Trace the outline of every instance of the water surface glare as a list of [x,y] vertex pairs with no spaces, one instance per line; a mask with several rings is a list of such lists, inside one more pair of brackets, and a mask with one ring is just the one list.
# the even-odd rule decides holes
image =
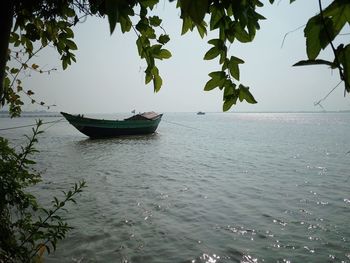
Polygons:
[[[51,126],[39,137],[37,168],[43,172],[43,182],[36,191],[43,202],[49,203],[53,194],[58,196],[76,181],[86,179],[88,187],[78,199],[78,205],[69,205],[68,221],[74,228],[65,240],[60,243],[56,252],[45,258],[45,262],[156,262],[203,263],[250,262],[350,262],[350,153],[350,113],[239,113],[231,114],[215,113],[198,116],[193,113],[165,114],[156,134],[145,136],[128,137],[99,140],[89,139],[64,122]],[[21,135],[29,130],[23,129],[0,133],[18,146],[24,139]],[[33,119],[21,118],[16,120],[0,119],[1,127],[5,127],[33,123]]]

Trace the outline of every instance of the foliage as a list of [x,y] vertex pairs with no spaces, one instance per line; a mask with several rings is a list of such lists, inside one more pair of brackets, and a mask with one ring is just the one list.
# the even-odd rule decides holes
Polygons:
[[38,1],[34,0],[30,1],[14,1],[15,24],[10,34],[9,39],[11,47],[8,52],[7,60],[14,62],[15,66],[10,67],[6,66],[6,75],[3,84],[3,94],[0,94],[0,105],[9,104],[12,116],[20,116],[21,108],[23,104],[20,93],[24,94],[30,98],[32,103],[36,103],[44,106],[45,102],[38,102],[33,98],[34,92],[23,88],[21,80],[19,78],[20,73],[26,71],[35,71],[41,73],[50,73],[53,69],[46,71],[41,69],[39,65],[35,64],[30,65],[29,62],[34,56],[44,48],[50,46],[56,49],[59,54],[63,69],[66,69],[72,62],[76,62],[75,56],[73,52],[77,47],[73,40],[74,34],[71,28],[76,22],[77,18],[75,11],[71,7],[73,1]]
[[[33,90],[23,88],[19,73],[29,74],[33,72],[48,73],[55,69],[45,70],[35,63],[29,62],[45,47],[53,47],[60,56],[63,70],[76,61],[74,51],[78,48],[74,41],[73,27],[86,16],[108,17],[111,35],[119,25],[122,33],[133,31],[137,36],[136,44],[139,56],[146,62],[145,77],[145,84],[152,82],[154,91],[158,93],[163,83],[156,61],[171,58],[171,52],[164,47],[171,39],[162,26],[162,19],[152,13],[159,0],[3,0],[0,5],[0,79],[0,106],[8,105],[12,116],[20,115],[23,103],[21,95],[27,95],[33,103],[49,107],[43,102],[39,102],[35,99]],[[27,145],[18,153],[8,145],[7,140],[0,138],[0,262],[31,261],[40,256],[45,250],[49,252],[56,247],[56,242],[64,237],[69,227],[57,213],[68,201],[75,202],[73,197],[85,187],[85,181],[76,184],[72,190],[65,193],[62,200],[54,199],[52,208],[47,210],[41,207],[34,196],[24,190],[28,187],[37,184],[40,180],[40,175],[31,168],[35,161],[28,159],[30,155],[36,152],[34,145],[39,134],[40,121]],[[238,102],[257,103],[248,87],[241,82],[240,66],[245,62],[235,54],[231,54],[230,46],[236,42],[247,43],[253,41],[257,32],[260,28],[260,21],[266,19],[256,11],[264,5],[258,0],[177,0],[176,8],[180,9],[182,24],[182,35],[196,30],[203,39],[209,30],[217,33],[216,37],[208,41],[210,48],[204,55],[203,60],[218,60],[219,68],[209,74],[209,79],[203,88],[206,92],[217,88],[223,91],[223,110],[227,111]],[[345,84],[345,91],[350,93],[350,43],[342,43],[335,47],[334,42],[346,25],[350,23],[350,0],[334,0],[324,9],[319,1],[320,13],[310,18],[305,27],[306,48],[307,60],[298,61],[294,66],[315,65],[322,64],[338,70],[340,78]],[[320,58],[321,51],[328,47],[332,49],[334,56],[331,60]],[[272,5],[275,0],[268,0]]]
[[64,220],[58,213],[64,207],[67,202],[75,202],[74,196],[81,192],[85,185],[84,181],[80,182],[73,187],[73,189],[64,194],[63,198],[60,200],[55,197],[52,203],[52,208],[46,209],[40,206],[35,196],[26,190],[28,187],[33,186],[41,181],[41,175],[31,167],[36,163],[29,157],[38,151],[33,147],[37,141],[37,136],[43,132],[39,130],[42,121],[39,121],[35,129],[33,128],[33,134],[31,138],[27,136],[28,142],[25,147],[21,147],[21,151],[17,153],[9,145],[8,141],[0,137],[0,236],[0,262],[30,262],[39,259],[45,250],[49,253],[51,250],[55,250],[57,241],[63,239],[70,228]]
[[[156,64],[156,60],[169,59],[172,53],[164,47],[170,38],[162,26],[162,20],[159,16],[150,14],[160,0],[64,0],[60,1],[40,0],[31,0],[23,1],[14,1],[14,9],[15,25],[10,36],[10,41],[14,47],[22,47],[21,51],[26,52],[29,60],[35,53],[34,46],[39,46],[39,49],[51,45],[60,53],[63,70],[76,60],[73,52],[77,47],[73,40],[74,35],[72,28],[83,16],[107,16],[112,34],[119,24],[122,34],[133,30],[137,36],[136,46],[140,57],[146,61],[145,84],[152,82],[154,91],[159,92],[163,82]],[[206,35],[208,30],[217,32],[217,37],[208,41],[210,48],[204,55],[204,60],[210,60],[217,59],[220,67],[217,71],[209,73],[209,79],[203,89],[207,91],[218,88],[223,91],[223,111],[228,110],[239,101],[257,103],[248,87],[241,83],[240,65],[244,63],[242,59],[230,53],[230,46],[236,42],[246,43],[253,41],[256,33],[260,28],[260,21],[266,19],[256,11],[264,5],[260,0],[177,0],[176,7],[180,9],[183,35],[196,29],[203,39]],[[343,43],[334,48],[333,42],[343,29],[350,21],[350,4],[348,0],[333,0],[331,4],[324,9],[321,5],[321,0],[319,0],[320,13],[309,19],[304,31],[306,39],[306,52],[309,59],[298,62],[294,66],[322,64],[338,69],[341,80],[345,82],[345,91],[350,92],[349,80],[350,76],[350,48],[348,43]],[[17,72],[25,67],[37,70],[35,63],[30,67],[28,63],[21,63],[19,68],[6,68],[7,76],[3,82],[5,89],[4,96],[0,96],[2,104],[9,103],[11,112],[15,115],[19,114],[22,102],[18,92],[23,92],[29,96],[33,96],[33,91],[25,90],[16,82],[18,77]],[[319,59],[320,51],[330,46],[334,54],[333,60]],[[275,0],[268,0],[272,5]],[[13,55],[8,59],[14,59]]]
[[[350,44],[345,45],[342,43],[335,47],[333,43],[334,39],[338,36],[346,24],[350,24],[350,2],[347,0],[334,0],[327,8],[323,9],[320,0],[319,1],[320,13],[309,19],[304,30],[304,34],[306,39],[306,49],[308,60],[301,60],[293,66],[299,66],[321,64],[327,65],[333,69],[338,69],[340,78],[344,83],[346,92],[350,92]],[[334,55],[333,61],[329,61],[317,58],[322,50],[330,45]]]

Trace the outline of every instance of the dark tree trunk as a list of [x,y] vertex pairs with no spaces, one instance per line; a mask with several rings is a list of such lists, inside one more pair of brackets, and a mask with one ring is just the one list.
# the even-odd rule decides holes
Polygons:
[[1,0],[0,7],[0,102],[3,102],[4,91],[3,80],[4,82],[5,73],[5,69],[7,61],[8,56],[9,38],[11,30],[13,24],[14,6],[14,0]]

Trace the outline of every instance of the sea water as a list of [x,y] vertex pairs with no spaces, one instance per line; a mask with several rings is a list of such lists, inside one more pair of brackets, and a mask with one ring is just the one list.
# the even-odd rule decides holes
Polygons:
[[[213,263],[236,262],[350,262],[350,113],[209,113],[200,116],[193,113],[170,113],[164,115],[156,133],[152,135],[92,140],[80,133],[66,122],[51,123],[43,126],[44,132],[39,138],[36,168],[42,172],[43,181],[34,190],[43,204],[49,204],[53,196],[61,197],[61,190],[68,190],[75,182],[84,179],[88,186],[77,199],[77,205],[68,205],[68,213],[62,213],[74,228],[58,246],[56,251],[45,257],[45,262],[166,262]],[[26,140],[22,135],[31,131],[26,128],[0,132],[0,136],[8,137],[16,148]],[[31,118],[22,118],[13,120],[2,118],[0,122],[1,128],[30,124],[35,121]],[[44,121],[51,122],[58,118],[44,118]]]

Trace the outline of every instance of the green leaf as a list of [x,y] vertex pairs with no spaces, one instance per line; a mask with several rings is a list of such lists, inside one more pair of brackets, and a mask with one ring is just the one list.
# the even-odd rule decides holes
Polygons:
[[244,62],[244,61],[234,56],[231,56],[230,60],[228,64],[228,67],[232,76],[233,77],[237,80],[239,80],[240,79],[239,64],[243,64]]
[[210,79],[206,84],[204,88],[205,91],[209,91],[219,86],[221,81],[216,79]]
[[121,16],[120,19],[120,24],[122,33],[129,32],[132,26],[132,23],[128,15],[124,15],[126,16]]
[[165,44],[170,40],[169,35],[165,34],[163,34],[159,36],[158,41],[159,43],[164,44]]
[[72,52],[70,57],[72,61],[76,62],[76,59],[74,54]]
[[238,98],[238,94],[239,93],[235,92],[231,95],[226,97],[225,96],[224,103],[222,106],[222,110],[224,111],[228,111],[232,106],[236,104]]
[[323,15],[326,17],[331,18],[333,23],[334,36],[339,34],[339,33],[342,29],[346,23],[350,23],[350,2],[345,0],[337,0],[339,1],[334,1],[323,11]]
[[221,19],[225,16],[225,12],[224,12],[223,8],[220,7],[222,6],[212,5],[210,9],[211,9],[210,27],[210,30],[213,30],[219,27],[220,25]]
[[229,110],[235,103],[234,104],[234,99],[232,98],[233,99],[225,100],[223,106],[223,111],[225,112]]
[[233,56],[232,55],[230,59],[231,63],[240,64],[244,64],[244,60],[241,59],[237,57]]
[[69,17],[74,17],[75,16],[75,12],[74,9],[70,8],[67,8],[66,11],[66,15]]
[[247,33],[243,27],[238,23],[236,23],[234,28],[235,30],[235,36],[237,40],[243,43],[251,42],[253,40],[249,33]]
[[212,45],[213,45],[219,49],[222,49],[220,48],[224,45],[224,41],[220,39],[212,39],[207,42]]
[[143,58],[145,57],[145,53],[146,47],[150,46],[149,45],[149,41],[145,37],[139,36],[137,40],[136,39],[136,43],[138,51],[140,57]]
[[[328,45],[329,41],[327,34],[324,28],[324,23],[322,22],[322,18],[319,16],[315,16],[309,20],[304,30],[304,35],[306,38],[306,49],[309,60],[315,60],[319,54],[322,48],[324,48]],[[332,21],[328,20],[328,24]]]
[[157,27],[161,24],[162,20],[157,16],[151,16],[153,17],[149,17],[149,21],[151,26]]
[[203,22],[202,20],[201,24],[196,24],[196,27],[198,32],[202,39],[203,38],[205,38],[203,37],[207,34],[207,30],[206,27],[207,25],[204,20]]
[[149,24],[147,19],[142,19],[137,23],[136,28],[142,35],[143,36],[150,39],[154,39],[156,38],[155,31]]
[[157,92],[161,89],[162,84],[162,80],[159,74],[155,74],[157,75],[154,75],[153,81],[154,87],[154,91]]
[[153,9],[154,5],[158,4],[159,0],[139,0],[139,3],[144,7],[148,8]]
[[327,65],[333,68],[335,67],[334,63],[332,63],[332,62],[320,59],[316,59],[314,60],[302,60],[294,64],[293,66],[300,66],[317,65]]
[[207,11],[208,5],[208,0],[180,0],[181,5],[181,9],[185,15],[190,17],[194,23],[195,22],[197,24],[201,24]]
[[219,55],[220,55],[220,50],[218,48],[214,47],[213,47],[208,51],[207,51],[204,57],[204,60],[209,60],[213,59]]
[[142,33],[142,32],[146,31],[149,27],[149,25],[147,19],[140,19],[136,25],[136,29],[140,32]]
[[170,51],[166,49],[161,49],[159,55],[161,58],[162,59],[167,59],[171,57],[172,56]]
[[154,85],[154,91],[157,92],[161,89],[162,84],[162,80],[160,76],[159,75],[155,75],[157,76],[154,76],[154,81],[153,79],[154,83],[153,81]]
[[15,74],[19,72],[19,69],[17,68],[11,68],[10,72],[11,74]]
[[68,38],[73,38],[74,36],[74,34],[71,28],[67,27],[63,30],[66,32]]
[[350,45],[347,45],[346,47],[342,49],[339,55],[339,60],[343,67],[343,71],[345,86],[345,90],[348,92],[350,92]]
[[147,84],[151,81],[153,77],[151,73],[150,72],[146,72],[145,79],[145,84]]
[[27,52],[30,54],[32,54],[33,50],[33,46],[32,41],[27,38],[25,38],[25,43]]
[[151,51],[153,55],[155,58],[159,58],[159,55],[161,51],[162,45],[158,44],[154,44],[156,45],[151,46]]
[[248,34],[249,34],[251,40],[253,40],[255,36],[257,28],[258,30],[259,28],[260,27],[256,27],[256,23],[258,22],[252,21],[248,21],[248,25],[247,26],[248,30]]
[[162,45],[153,45],[151,49],[152,50],[152,54],[154,58],[162,60],[163,59],[167,59],[171,57],[171,52],[169,50],[165,49],[161,49]]
[[192,30],[194,26],[193,27],[193,23],[192,21],[189,17],[185,16],[184,18],[183,16],[183,21],[181,35],[184,35],[188,30]]
[[13,43],[19,40],[19,35],[17,33],[13,32],[11,32],[9,40],[9,43]]
[[118,0],[105,0],[106,6],[106,11],[108,18],[110,29],[110,34],[112,34],[114,32],[116,24],[118,20],[119,16],[118,4]]
[[204,88],[205,91],[208,91],[213,89],[217,87],[222,88],[225,83],[226,79],[226,75],[225,73],[221,71],[216,71],[218,72],[211,72],[209,75],[211,78],[206,84]]
[[214,71],[216,72],[212,72],[208,74],[211,78],[216,79],[221,79],[219,80],[223,79],[226,79],[226,75],[225,72],[221,71]]
[[257,103],[257,102],[251,93],[250,94],[249,87],[246,87],[241,84],[239,86],[239,99],[242,103],[243,100],[245,100],[249,103],[253,104]]
[[227,52],[228,51],[224,50],[220,52],[220,58],[219,63],[222,64],[226,61]]
[[69,48],[69,49],[73,50],[77,50],[78,49],[76,44],[71,40],[67,39],[65,39],[64,43],[65,41],[65,43]]
[[236,85],[231,81],[227,80],[229,81],[225,82],[224,92],[223,97],[226,98],[235,94],[235,89]]
[[64,71],[66,68],[67,68],[68,64],[67,60],[65,59],[66,58],[62,59],[62,67]]

